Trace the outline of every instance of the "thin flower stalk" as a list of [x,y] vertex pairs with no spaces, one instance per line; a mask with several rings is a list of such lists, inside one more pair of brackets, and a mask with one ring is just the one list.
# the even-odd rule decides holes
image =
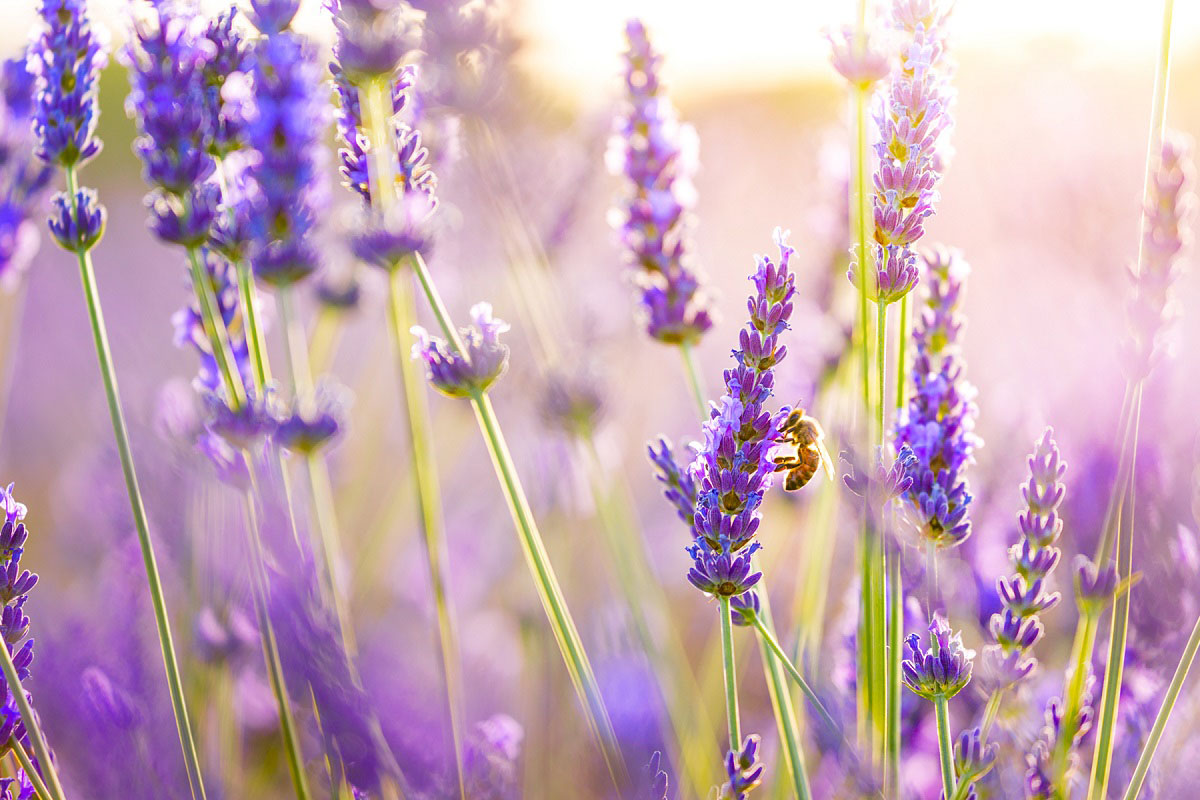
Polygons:
[[1198,619],[1189,637],[1155,718],[1152,728],[1144,744],[1129,784],[1123,796],[1124,800],[1136,800],[1142,789],[1151,764],[1166,726],[1178,700],[1179,695],[1200,646],[1200,619]]
[[729,597],[721,596],[719,600],[720,628],[727,725],[731,750],[737,750],[741,741],[741,731],[736,672],[736,660],[732,635],[732,624]]
[[[35,47],[34,63],[39,77],[34,127],[39,143],[38,155],[46,162],[63,168],[67,190],[59,204],[62,221],[69,221],[78,234],[86,225],[88,235],[76,235],[65,248],[76,254],[94,342],[121,465],[147,579],[175,722],[193,799],[203,800],[206,796],[181,679],[162,584],[135,468],[94,274],[90,251],[103,233],[103,212],[94,196],[78,191],[77,168],[100,151],[100,144],[94,133],[98,112],[96,77],[106,58],[91,31],[86,4],[78,0],[43,0],[40,10],[46,27]],[[74,53],[76,61],[64,57]]]
[[[461,795],[465,793],[463,734],[463,690],[460,674],[460,653],[443,562],[445,558],[445,530],[438,476],[432,440],[432,426],[424,381],[410,356],[416,340],[411,331],[417,320],[411,277],[399,263],[388,269],[388,319],[400,372],[416,486],[423,545],[430,576],[438,631],[439,657],[442,662],[451,735]],[[357,104],[363,111],[372,146],[368,154],[370,172],[374,178],[367,199],[382,219],[395,212],[396,193],[389,188],[394,182],[392,163],[393,139],[388,130],[392,116],[387,109],[395,106],[394,96],[407,90],[407,79],[396,87],[386,78],[377,79],[358,89]],[[410,180],[404,182],[404,192],[420,192]],[[343,114],[349,114],[348,101],[343,99]]]
[[[1186,210],[1187,196],[1183,192],[1188,170],[1179,147],[1167,136],[1165,127],[1170,71],[1173,0],[1164,0],[1162,25],[1144,177],[1143,201],[1137,262],[1133,275],[1135,292],[1131,310],[1132,358],[1128,359],[1130,403],[1130,427],[1129,474],[1126,486],[1119,489],[1127,494],[1118,512],[1115,542],[1119,580],[1126,581],[1132,576],[1132,527],[1135,490],[1136,458],[1143,383],[1156,355],[1156,338],[1164,323],[1168,290],[1174,274],[1174,262],[1186,242],[1180,224]],[[1098,800],[1107,796],[1126,645],[1130,602],[1129,593],[1122,593],[1113,602],[1109,650],[1088,794],[1089,800]]]

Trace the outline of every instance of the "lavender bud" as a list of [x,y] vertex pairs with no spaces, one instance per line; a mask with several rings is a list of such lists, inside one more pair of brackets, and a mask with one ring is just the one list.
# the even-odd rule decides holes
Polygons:
[[952,633],[945,619],[936,614],[929,627],[932,649],[922,651],[918,634],[909,634],[907,641],[912,656],[901,663],[903,683],[917,695],[930,700],[940,697],[952,698],[968,684],[971,678],[972,663],[975,653],[963,646],[960,633]]
[[638,800],[668,800],[668,775],[662,768],[662,753],[656,750],[643,770],[643,788]]
[[1081,612],[1086,615],[1097,615],[1113,600],[1118,582],[1118,575],[1115,563],[1109,563],[1101,568],[1085,556],[1080,555],[1076,557],[1075,586],[1077,602]]
[[96,191],[87,187],[77,191],[73,203],[68,195],[62,192],[56,193],[52,199],[52,215],[48,221],[49,228],[56,241],[63,249],[78,253],[87,252],[97,244],[103,235],[107,218],[106,210],[99,201]]
[[955,742],[954,753],[955,772],[960,783],[972,783],[978,780],[995,765],[999,749],[998,745],[993,742],[984,747],[981,730],[979,727],[963,731]]
[[382,218],[375,214],[364,214],[362,222],[351,239],[351,249],[355,256],[366,263],[388,271],[398,269],[406,259],[418,253],[429,255],[432,239],[428,223],[436,205],[436,200],[430,195],[420,192],[403,194]]
[[890,71],[889,60],[886,53],[873,47],[869,38],[864,35],[863,41],[859,42],[853,28],[848,26],[829,32],[826,37],[831,47],[831,62],[836,71],[852,85],[863,90],[869,90],[874,84],[888,75]]
[[557,428],[572,435],[587,436],[593,431],[604,410],[604,397],[598,381],[586,369],[573,373],[557,372],[548,376],[540,406],[540,410],[544,419]]
[[984,647],[981,654],[979,674],[979,680],[985,692],[993,692],[1003,690],[1015,685],[1029,676],[1037,665],[1036,659],[1026,656],[1024,651],[1016,649],[1007,650],[996,643]]
[[737,626],[744,627],[752,626],[761,612],[760,600],[756,592],[749,591],[730,599],[732,623]]
[[675,508],[680,519],[684,521],[689,529],[693,529],[696,506],[696,478],[691,469],[681,468],[675,460],[671,443],[663,436],[657,441],[657,450],[654,442],[647,445],[649,457],[657,469],[657,480],[665,486],[664,495]]
[[449,348],[443,339],[431,336],[420,326],[411,329],[417,340],[413,347],[413,358],[424,361],[428,378],[438,390],[451,397],[467,397],[484,393],[507,370],[509,347],[499,342],[499,336],[510,329],[508,323],[492,317],[492,306],[485,301],[473,306],[470,313],[474,323],[471,327],[460,329],[466,352],[461,353]]
[[280,421],[274,433],[274,439],[283,448],[308,455],[326,446],[344,429],[347,409],[350,401],[349,392],[345,388],[327,381],[318,385],[311,408],[306,408],[306,404],[297,402],[289,415]]
[[726,551],[715,552],[702,544],[694,544],[687,549],[693,560],[693,564],[687,575],[689,582],[702,592],[713,596],[731,598],[743,594],[756,585],[762,576],[762,572],[752,572],[752,557],[761,546],[756,541],[737,554]]
[[749,792],[761,784],[764,765],[758,760],[757,753],[761,741],[758,735],[753,734],[745,737],[740,751],[728,751],[725,766],[729,780],[721,788],[719,800],[745,800]]
[[291,24],[300,7],[300,0],[250,0],[248,15],[249,19],[260,32],[267,36],[277,35],[287,30]]
[[414,43],[402,14],[403,6],[398,0],[327,0],[326,6],[332,14],[337,32],[335,56],[340,67],[356,85],[372,80],[390,77],[398,68],[401,60]]

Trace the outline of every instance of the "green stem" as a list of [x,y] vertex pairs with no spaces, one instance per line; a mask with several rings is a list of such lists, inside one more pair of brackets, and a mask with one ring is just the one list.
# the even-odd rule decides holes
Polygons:
[[1181,656],[1174,674],[1156,716],[1150,733],[1144,745],[1135,768],[1130,784],[1124,795],[1124,800],[1135,800],[1140,792],[1166,725],[1172,712],[1200,645],[1200,618],[1198,618]]
[[858,325],[861,366],[862,394],[864,414],[864,441],[869,442],[873,440],[870,429],[872,407],[870,387],[870,366],[871,362],[868,308],[868,292],[867,285],[871,271],[870,266],[872,259],[868,249],[868,228],[869,224],[867,198],[867,134],[866,111],[868,91],[861,87],[856,87],[854,97],[856,152],[853,177],[855,186],[854,196],[856,205],[854,213],[859,305]]
[[934,697],[940,760],[944,797],[951,798],[955,796],[957,783],[956,783],[952,744],[948,713],[948,702],[945,696],[938,695]]
[[[876,551],[873,555],[871,566],[874,572],[872,582],[873,595],[872,600],[876,636],[870,640],[875,651],[872,683],[875,696],[873,703],[876,715],[876,750],[881,763],[886,763],[888,742],[893,733],[889,730],[891,716],[888,711],[889,664],[886,601],[887,587],[885,577],[887,571],[884,539],[881,531],[875,538]],[[885,421],[886,417],[885,387],[886,363],[887,304],[881,300],[876,303],[877,312],[875,357],[876,375],[875,432],[877,437],[873,444],[881,449],[886,439]],[[874,456],[874,451],[866,454],[868,461]]]
[[[1107,795],[1114,738],[1114,729],[1120,701],[1120,692],[1126,652],[1131,591],[1124,591],[1116,597],[1112,606],[1109,650],[1099,716],[1100,722],[1096,739],[1088,797],[1092,800],[1103,800]],[[1136,492],[1136,446],[1140,418],[1141,388],[1139,384],[1134,390],[1131,405],[1134,448],[1130,458],[1130,468],[1125,501],[1121,505],[1121,523],[1117,530],[1118,572],[1119,582],[1125,582],[1132,574],[1133,521]]]
[[265,332],[259,322],[255,301],[255,280],[249,264],[243,258],[235,264],[241,298],[241,307],[245,329],[245,336],[254,370],[256,388],[260,391],[270,383],[271,377],[265,342]]
[[686,342],[682,342],[679,346],[691,392],[702,421],[707,421],[708,415],[708,405],[701,375],[692,346]]
[[[796,716],[787,678],[779,660],[760,637],[760,653],[767,682],[769,695],[779,734],[785,760],[785,767],[791,778],[792,788],[798,800],[811,800],[811,791],[808,783],[801,744],[802,736]],[[765,578],[760,580],[756,588],[760,599],[760,622],[772,635],[776,629],[772,615],[769,592]]]
[[993,691],[990,695],[985,707],[985,711],[981,728],[981,741],[986,743],[989,734],[998,716],[1002,701],[1004,690],[999,689]]
[[761,619],[755,617],[753,625],[778,662],[791,677],[814,708],[824,724],[835,734],[839,734],[840,730],[818,696],[804,678],[798,669],[787,656],[774,634],[765,627]]
[[30,757],[22,743],[14,742],[12,749],[22,769],[32,785],[37,796],[42,800],[57,800],[51,792],[34,766]]
[[[268,677],[279,715],[281,732],[295,794],[298,800],[309,800],[311,796],[304,768],[297,732],[268,605],[268,577],[263,546],[259,533],[259,522],[254,497],[259,492],[256,488],[245,493],[246,528],[250,561],[251,586],[254,604]],[[253,462],[250,453],[244,453],[252,472],[253,483]]]
[[888,614],[887,689],[886,749],[885,756],[885,796],[899,796],[901,756],[901,664],[904,620],[902,582],[899,550],[895,547],[887,563]]
[[[486,393],[475,393],[471,400],[497,475],[503,490],[540,598],[592,731],[601,746],[603,756],[615,785],[622,786],[626,773],[618,742],[589,660],[559,585],[492,405]],[[440,305],[440,299],[435,303],[431,297],[431,305]]]
[[[422,537],[434,600],[439,651],[444,681],[459,797],[466,800],[463,735],[462,695],[459,648],[447,591],[445,571],[442,562],[445,555],[445,537],[437,469],[432,442],[432,427],[423,377],[410,357],[413,341],[410,330],[417,319],[410,280],[398,266],[390,271],[388,315],[402,382],[412,460],[415,475]],[[386,214],[395,200],[393,161],[394,144],[390,125],[390,85],[385,79],[360,88],[360,99],[372,144],[370,155],[372,171],[371,202],[381,215]],[[412,264],[423,263],[418,253],[408,260]]]
[[906,397],[907,345],[909,334],[909,305],[910,299],[909,294],[905,294],[900,301],[900,313],[898,331],[897,373],[896,390],[896,410],[904,408]]
[[[8,643],[0,641],[0,663],[11,694],[16,700],[21,718],[50,791],[52,800],[65,800],[66,796],[50,755],[50,751],[41,728],[40,722],[34,712],[18,675],[10,653]],[[22,749],[19,743],[16,749]]]
[[730,749],[735,753],[740,751],[742,738],[741,734],[737,687],[735,654],[732,636],[732,628],[730,602],[729,598],[722,596],[719,600],[720,630],[723,660],[723,668],[726,712]]
[[451,609],[444,564],[445,552],[445,531],[437,467],[432,440],[432,428],[425,383],[417,365],[410,356],[413,340],[410,330],[416,319],[410,277],[398,268],[389,274],[389,325],[395,346],[404,397],[424,553],[429,573],[437,623],[439,653],[444,679],[460,796],[466,798],[463,742],[464,722],[462,718],[463,690],[461,681],[459,647]]
[[[76,253],[101,375],[103,379],[110,416],[144,566],[175,720],[193,800],[203,800],[206,796],[190,723],[157,562],[149,532],[147,517],[134,465],[117,382],[90,254],[87,250]],[[72,198],[76,196],[76,172],[71,168],[66,171],[67,190]]]
[[200,307],[202,323],[221,376],[223,384],[230,393],[230,407],[236,411],[246,405],[247,397],[242,379],[233,358],[228,333],[221,317],[211,282],[201,262],[198,247],[188,247],[187,254],[194,291]]
[[1067,773],[1071,748],[1074,741],[1084,688],[1089,671],[1099,622],[1098,616],[1093,613],[1083,613],[1072,646],[1071,670],[1066,692],[1061,732],[1056,742],[1053,757],[1053,779],[1056,797],[1068,797],[1070,788]]

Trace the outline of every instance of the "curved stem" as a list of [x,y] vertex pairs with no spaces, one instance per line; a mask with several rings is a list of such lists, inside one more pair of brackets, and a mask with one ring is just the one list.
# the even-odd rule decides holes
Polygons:
[[735,753],[741,750],[741,735],[736,673],[736,665],[732,633],[730,598],[721,596],[719,600],[720,630],[723,659],[723,669],[726,712],[730,749]]
[[393,270],[389,276],[388,315],[400,373],[417,494],[422,538],[434,601],[439,651],[443,672],[460,795],[466,797],[464,764],[462,704],[463,700],[458,639],[453,620],[444,564],[446,546],[444,523],[436,461],[432,440],[432,427],[424,379],[411,356],[413,340],[410,330],[416,319],[410,278],[400,270]]
[[709,409],[701,375],[692,346],[688,343],[684,342],[679,345],[690,389],[702,422],[707,421]]
[[765,627],[761,619],[755,617],[753,624],[763,641],[769,648],[779,663],[792,678],[806,698],[813,706],[823,722],[831,732],[840,736],[840,729],[817,695],[807,682],[796,666],[791,661],[772,632]]
[[1198,618],[1186,645],[1158,712],[1149,735],[1144,745],[1135,768],[1129,785],[1124,795],[1124,800],[1136,800],[1141,790],[1151,763],[1167,723],[1173,710],[1184,682],[1187,677],[1200,645],[1200,618]]
[[[110,416],[144,566],[176,725],[192,796],[196,800],[204,800],[206,795],[190,722],[157,561],[149,532],[147,517],[135,469],[99,296],[96,285],[90,253],[82,250],[76,254],[100,370],[104,385]],[[76,195],[76,179],[74,168],[66,170],[67,189],[73,199]]]
[[[245,493],[246,527],[253,601],[269,680],[279,715],[281,733],[294,791],[298,800],[309,800],[311,797],[297,733],[275,635],[269,612],[268,578],[263,547],[259,532],[259,522],[254,497],[259,492],[256,488]],[[252,474],[254,469],[251,454],[243,452]]]
[[948,700],[943,696],[936,696],[933,701],[935,706],[939,751],[944,797],[953,799],[957,788],[948,714]]
[[[55,800],[65,800],[65,794],[51,758],[50,751],[40,725],[18,676],[7,642],[0,641],[0,667],[3,671],[10,693],[15,699],[24,725],[48,788]],[[16,749],[22,749],[18,742]]]

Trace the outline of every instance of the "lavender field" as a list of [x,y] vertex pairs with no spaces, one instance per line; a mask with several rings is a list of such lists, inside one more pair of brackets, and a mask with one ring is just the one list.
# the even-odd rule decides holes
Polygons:
[[1200,16],[1187,4],[984,4],[931,0],[792,4],[580,3],[480,0],[20,0],[0,38],[0,687],[0,799],[457,799],[1194,798],[1200,778],[1200,687],[1189,673],[1200,644],[1200,279],[1195,268],[1195,138],[1200,131]]

